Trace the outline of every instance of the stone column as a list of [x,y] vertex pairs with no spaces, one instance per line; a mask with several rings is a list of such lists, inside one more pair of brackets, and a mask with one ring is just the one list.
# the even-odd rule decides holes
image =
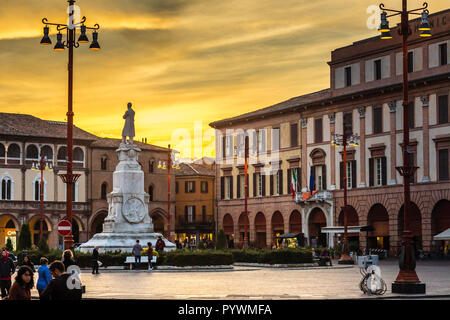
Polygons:
[[366,161],[365,152],[366,148],[365,137],[365,115],[366,107],[358,107],[358,111],[360,116],[360,149],[360,183],[359,187],[363,188],[366,187]]
[[[330,159],[331,165],[330,163],[331,173],[331,185],[329,189],[329,190],[333,190],[336,189],[336,176],[335,155],[335,146],[331,143],[330,150]],[[335,134],[335,117],[336,113],[335,112],[328,114],[328,115],[330,122],[330,134],[333,135]]]
[[430,158],[429,145],[429,95],[425,95],[421,97],[423,112],[423,125],[422,129],[423,135],[423,173],[422,182],[430,182],[430,177],[429,158]]
[[308,186],[307,179],[307,128],[307,118],[301,118],[302,138],[301,136],[302,142],[301,151],[302,153],[301,160],[302,168],[301,167],[302,174],[302,178],[301,176],[303,190],[307,190],[307,184]]
[[388,103],[390,111],[390,173],[391,171],[389,185],[393,185],[397,184],[396,179],[396,102],[395,100]]

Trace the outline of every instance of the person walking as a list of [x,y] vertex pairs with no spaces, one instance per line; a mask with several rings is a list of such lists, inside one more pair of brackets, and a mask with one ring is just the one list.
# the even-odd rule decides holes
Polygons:
[[93,268],[92,270],[92,274],[99,274],[98,270],[99,268],[98,260],[99,258],[99,253],[98,251],[99,247],[95,247],[93,250],[92,258]]
[[0,279],[1,297],[2,299],[6,297],[9,293],[11,285],[11,277],[12,275],[15,271],[15,266],[13,261],[10,257],[9,259],[9,254],[7,250],[3,248],[1,253],[0,268]]
[[148,257],[148,270],[153,270],[152,262],[153,254],[153,247],[151,242],[149,242],[148,245],[148,249],[147,253]]
[[325,262],[329,262],[331,267],[332,265],[332,261],[330,255],[330,253],[327,247],[325,247],[320,254],[320,258],[324,260],[325,264],[327,263]]
[[139,244],[139,240],[136,240],[136,244],[133,246],[132,253],[134,255],[135,259],[135,268],[137,269],[140,267],[141,257],[142,246]]
[[72,251],[69,249],[68,249],[64,251],[62,255],[62,262],[64,265],[66,271],[68,270],[69,266],[74,265],[76,265]]
[[34,282],[33,273],[32,269],[28,266],[24,265],[19,268],[19,269],[15,278],[15,283],[11,286],[7,300],[31,300],[31,290],[34,286]]
[[49,268],[51,275],[52,273],[53,278],[45,289],[40,296],[40,300],[78,300],[78,301],[82,299],[82,290],[75,285],[71,288],[69,288],[68,283],[74,283],[69,278],[74,276],[65,272],[65,268],[64,264],[60,261],[55,261],[50,264]]
[[22,267],[23,266],[27,266],[31,269],[33,273],[35,272],[34,265],[31,261],[28,255],[25,255],[23,259]]
[[156,251],[161,252],[164,250],[165,246],[165,242],[163,241],[161,236],[159,236],[157,242],[156,241],[155,247]]
[[36,286],[39,293],[40,296],[42,292],[47,286],[52,279],[52,276],[49,270],[48,265],[48,259],[44,257],[41,257],[40,262],[40,266],[38,269],[38,277],[37,286]]

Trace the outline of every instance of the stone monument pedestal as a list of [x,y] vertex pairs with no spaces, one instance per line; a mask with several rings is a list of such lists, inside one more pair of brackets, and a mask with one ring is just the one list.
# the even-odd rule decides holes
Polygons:
[[149,196],[144,189],[144,174],[137,160],[140,150],[136,145],[122,142],[117,150],[119,162],[113,175],[113,190],[107,197],[109,207],[107,216],[103,224],[103,233],[95,234],[93,238],[79,247],[81,252],[91,252],[95,247],[99,247],[99,252],[103,252],[120,250],[123,252],[131,252],[136,240],[140,241],[141,246],[146,247],[148,242],[151,242],[154,248],[157,238],[161,236],[165,244],[165,250],[172,250],[176,248],[175,244],[170,242],[158,233],[154,233],[152,221],[148,210]]

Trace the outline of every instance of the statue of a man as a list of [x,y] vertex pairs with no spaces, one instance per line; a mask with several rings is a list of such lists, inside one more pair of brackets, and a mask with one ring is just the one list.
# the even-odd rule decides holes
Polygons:
[[128,108],[123,117],[124,120],[125,118],[125,124],[122,133],[122,143],[127,143],[126,138],[128,135],[129,139],[129,143],[132,144],[133,142],[133,137],[135,136],[134,119],[135,113],[133,109],[131,108],[133,103],[129,102],[127,106]]

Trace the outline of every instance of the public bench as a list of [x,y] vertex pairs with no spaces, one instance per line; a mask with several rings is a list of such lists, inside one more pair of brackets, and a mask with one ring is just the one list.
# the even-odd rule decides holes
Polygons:
[[[134,265],[135,263],[135,257],[133,256],[127,256],[126,259],[125,263],[130,265],[129,266],[130,270],[132,270],[133,263]],[[141,264],[144,263],[148,263],[148,256],[141,256]],[[157,257],[156,256],[152,256],[152,261],[151,259],[152,264],[156,264]]]

